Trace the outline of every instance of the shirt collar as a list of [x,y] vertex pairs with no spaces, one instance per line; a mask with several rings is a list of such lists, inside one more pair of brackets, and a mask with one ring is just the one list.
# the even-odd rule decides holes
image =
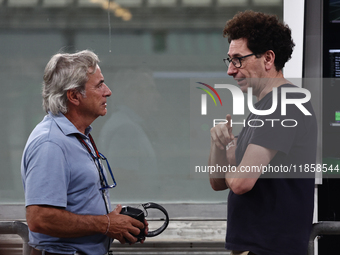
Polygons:
[[[69,135],[77,133],[83,136],[85,136],[73,125],[74,124],[70,121],[60,112],[56,115],[55,115],[50,112],[49,113],[49,117],[51,117],[56,123],[61,130],[66,136]],[[87,139],[88,134],[91,132],[92,128],[93,127],[89,126],[85,129],[85,135]]]

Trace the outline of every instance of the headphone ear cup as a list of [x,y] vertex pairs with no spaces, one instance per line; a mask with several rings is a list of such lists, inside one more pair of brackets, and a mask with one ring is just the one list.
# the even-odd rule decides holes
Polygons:
[[165,216],[165,221],[161,227],[156,230],[152,231],[149,231],[146,237],[153,237],[158,235],[162,233],[167,227],[169,223],[169,217],[167,212],[165,208],[162,206],[158,204],[151,202],[147,203],[142,205],[145,210],[149,208],[153,208],[162,211]]

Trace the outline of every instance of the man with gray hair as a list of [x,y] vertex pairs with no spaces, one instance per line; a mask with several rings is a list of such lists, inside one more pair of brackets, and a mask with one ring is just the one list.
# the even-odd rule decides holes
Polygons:
[[105,158],[98,151],[90,134],[92,122],[98,117],[106,115],[107,97],[111,96],[111,91],[104,82],[104,78],[98,65],[99,61],[97,55],[90,51],[86,50],[73,54],[57,54],[52,57],[45,69],[43,87],[43,106],[47,114],[42,122],[38,124],[29,137],[23,153],[21,171],[25,194],[27,223],[29,228],[29,243],[32,248],[31,255],[42,254],[81,254],[102,255],[108,252],[112,239],[117,239],[122,243],[128,242],[134,243],[138,240],[132,235],[138,235],[145,225],[147,233],[147,222],[144,224],[128,216],[119,214],[122,206],[118,205],[112,212],[109,200],[108,189],[114,187],[115,183],[110,186],[107,181],[106,172],[101,160]]

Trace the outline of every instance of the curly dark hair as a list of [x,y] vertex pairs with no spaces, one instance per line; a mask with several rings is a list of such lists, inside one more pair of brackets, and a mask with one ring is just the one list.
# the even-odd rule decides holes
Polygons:
[[289,27],[278,20],[277,16],[251,11],[249,10],[244,12],[240,12],[227,22],[223,31],[223,36],[228,38],[229,43],[233,40],[243,38],[247,39],[247,45],[250,50],[257,55],[262,54],[271,49],[275,54],[275,67],[277,71],[281,71],[286,62],[290,59],[295,45],[291,37],[291,31]]

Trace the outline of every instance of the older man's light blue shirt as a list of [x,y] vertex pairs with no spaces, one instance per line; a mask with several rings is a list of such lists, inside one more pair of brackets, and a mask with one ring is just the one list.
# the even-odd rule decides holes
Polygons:
[[[76,214],[87,215],[102,215],[106,214],[106,206],[100,188],[100,180],[97,167],[89,153],[83,145],[79,142],[75,136],[76,133],[80,134],[84,140],[88,139],[87,135],[91,131],[91,127],[86,128],[86,135],[80,133],[72,123],[61,113],[56,116],[49,113],[36,127],[31,134],[27,142],[23,155],[21,168],[21,172],[25,193],[26,206],[33,205],[47,205],[64,208],[66,210]],[[93,255],[102,255],[106,253],[110,240],[107,236],[100,234],[77,238],[57,238],[30,231],[29,236],[29,244],[38,249],[44,249],[50,252],[57,252],[72,253],[76,251],[81,251]]]

